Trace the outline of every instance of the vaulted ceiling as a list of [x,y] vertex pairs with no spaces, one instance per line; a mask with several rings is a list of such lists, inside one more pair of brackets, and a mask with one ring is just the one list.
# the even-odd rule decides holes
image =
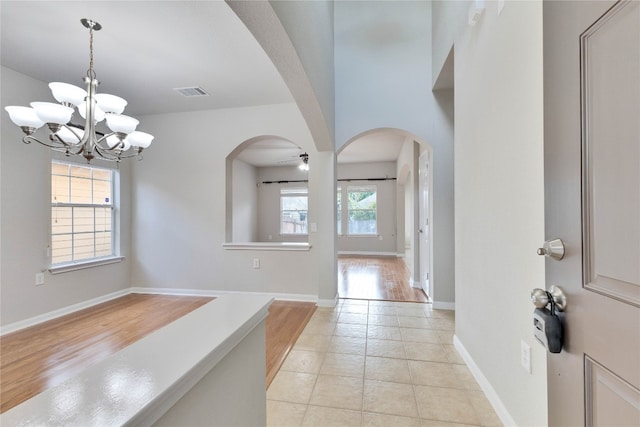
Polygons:
[[[81,17],[99,21],[103,28],[94,33],[94,68],[100,83],[98,92],[121,96],[129,102],[125,113],[133,116],[294,102],[291,94],[272,62],[256,40],[224,1],[2,1],[0,6],[1,26],[0,41],[1,65],[45,82],[60,81],[82,86],[89,64],[89,32],[80,22]],[[340,162],[387,161],[396,158],[400,140],[386,144],[392,136],[371,135],[345,149],[339,158]],[[173,89],[198,86],[210,96],[185,97]],[[282,161],[281,153],[277,153],[272,162]]]

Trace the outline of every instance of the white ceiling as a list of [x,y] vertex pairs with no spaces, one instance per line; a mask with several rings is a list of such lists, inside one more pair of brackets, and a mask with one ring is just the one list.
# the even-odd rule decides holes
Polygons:
[[[94,33],[94,69],[100,82],[98,92],[115,94],[128,100],[125,114],[134,116],[293,102],[292,96],[270,59],[233,11],[222,1],[3,1],[0,5],[0,61],[3,66],[45,82],[60,81],[84,87],[82,80],[89,66],[89,32],[80,22],[81,17],[99,21],[103,29]],[[396,159],[404,137],[386,130],[359,138],[343,150],[337,158],[340,163],[391,161]],[[287,140],[263,141],[251,146],[242,157],[245,161],[260,166],[286,164],[304,151]],[[172,88],[198,86],[210,93],[208,97],[185,98]]]
[[[81,86],[89,64],[89,32],[80,22],[81,17],[99,21],[103,29],[94,33],[94,66],[100,85],[97,92],[110,93],[123,97],[129,102],[124,114],[141,115],[293,102],[288,89],[269,58],[233,11],[222,1],[1,1],[1,65],[46,82],[61,81]],[[209,97],[187,98],[174,92],[172,88],[200,86],[209,93]]]

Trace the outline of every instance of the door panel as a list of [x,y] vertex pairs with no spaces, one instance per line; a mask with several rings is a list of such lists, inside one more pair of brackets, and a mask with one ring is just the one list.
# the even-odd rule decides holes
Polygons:
[[640,391],[610,371],[588,357],[585,361],[586,389],[586,405],[589,410],[587,414],[587,425],[602,426],[638,426],[637,412],[640,407]]
[[562,353],[547,355],[549,425],[556,426],[596,425],[640,425],[640,408],[637,398],[640,394],[640,311],[637,285],[640,277],[640,128],[638,124],[640,115],[640,10],[638,2],[588,1],[545,1],[543,6],[545,126],[545,226],[547,239],[562,238],[566,247],[565,257],[560,261],[548,259],[546,263],[546,286],[559,285],[567,294],[567,307],[563,316],[565,339]]
[[[640,73],[640,57],[637,53],[640,46],[640,2],[617,4],[580,36],[582,62],[581,67],[582,72],[583,174],[584,273],[586,287],[636,305],[640,305],[640,194],[637,189],[640,178],[640,153],[638,141],[640,134],[640,92],[638,77]],[[622,200],[626,209],[620,209]]]

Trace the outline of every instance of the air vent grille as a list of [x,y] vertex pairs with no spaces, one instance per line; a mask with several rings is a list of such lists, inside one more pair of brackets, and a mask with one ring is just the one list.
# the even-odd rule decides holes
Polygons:
[[181,88],[176,88],[172,89],[174,90],[180,94],[185,97],[196,97],[209,96],[209,93],[208,93],[203,89],[199,87],[185,87]]

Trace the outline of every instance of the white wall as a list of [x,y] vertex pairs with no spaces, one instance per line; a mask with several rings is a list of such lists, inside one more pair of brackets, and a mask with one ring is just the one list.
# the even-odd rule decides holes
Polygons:
[[[1,73],[2,135],[0,140],[1,160],[1,216],[0,231],[1,239],[0,314],[1,324],[5,325],[36,316],[128,288],[131,260],[130,234],[131,222],[130,165],[124,161],[120,168],[121,190],[120,225],[121,239],[120,250],[125,259],[120,263],[53,275],[45,271],[45,285],[35,287],[35,274],[48,267],[49,260],[45,251],[50,241],[51,201],[51,181],[50,177],[52,153],[49,149],[35,143],[26,145],[21,142],[23,132],[11,122],[3,107],[9,105],[25,105],[38,100],[55,102],[46,84],[6,68],[2,66]],[[48,138],[42,128],[38,133]],[[95,164],[105,165],[94,160]]]
[[432,78],[434,84],[441,71],[452,47],[457,39],[466,29],[468,20],[468,11],[473,0],[458,0],[454,1],[446,0],[435,0],[430,3],[432,3],[432,11],[434,18],[432,22]]
[[[545,425],[547,421],[546,352],[532,337],[530,291],[544,284],[544,260],[536,254],[536,248],[544,241],[543,131],[542,2],[522,2],[508,2],[499,16],[495,2],[489,2],[481,20],[473,27],[468,27],[455,44],[455,125],[456,335],[492,386],[517,426]],[[520,365],[521,339],[531,346],[532,374],[527,373]]]
[[348,236],[346,231],[348,226],[347,218],[347,203],[343,203],[343,210],[342,235],[337,236],[338,251],[343,252],[367,254],[377,254],[393,255],[397,254],[396,235],[397,223],[396,190],[397,184],[395,179],[382,181],[368,181],[367,178],[396,178],[396,162],[376,162],[374,163],[355,163],[345,164],[339,163],[337,171],[338,179],[348,179],[352,181],[338,181],[338,187],[342,188],[343,200],[346,200],[346,193],[348,185],[375,185],[377,189],[377,236]]
[[433,179],[434,191],[433,242],[434,248],[433,279],[438,302],[454,302],[453,160],[453,141],[450,129],[451,123],[442,119],[442,107],[431,90],[431,4],[427,2],[397,1],[391,2],[361,1],[357,2],[336,2],[334,6],[335,16],[336,128],[336,147],[340,147],[356,136],[373,129],[386,128],[401,129],[415,136],[416,140],[427,143],[433,148]]
[[[143,161],[135,165],[133,187],[133,235],[136,260],[132,272],[132,285],[155,288],[178,288],[182,289],[263,292],[312,296],[319,296],[319,277],[307,273],[317,270],[318,253],[323,251],[323,244],[317,244],[308,252],[283,252],[248,250],[225,250],[222,245],[225,241],[225,171],[226,157],[238,144],[260,135],[275,135],[295,142],[312,156],[316,153],[307,126],[295,104],[281,104],[268,106],[147,116],[141,118],[147,130],[158,137]],[[252,269],[252,258],[261,259],[261,269]],[[314,191],[314,185],[324,185],[310,176],[310,193]],[[172,144],[179,140],[180,150],[174,150]],[[310,211],[310,218],[317,214]]]
[[257,172],[255,167],[244,162],[238,159],[234,159],[232,167],[232,230],[232,241],[237,242],[252,242],[258,240],[258,211]]
[[333,68],[334,60],[333,1],[278,1],[270,0],[270,3],[290,38],[303,65],[323,114],[324,119],[332,136],[334,133],[334,77]]

